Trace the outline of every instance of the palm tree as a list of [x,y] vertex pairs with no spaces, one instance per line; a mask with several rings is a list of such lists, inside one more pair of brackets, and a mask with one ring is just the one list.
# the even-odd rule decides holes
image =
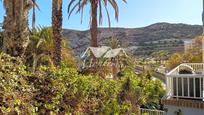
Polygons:
[[4,36],[3,45],[3,49],[4,51],[12,56],[18,56],[22,57],[24,55],[26,47],[28,46],[29,38],[28,18],[28,12],[32,5],[32,0],[3,0],[3,2],[5,9],[6,14],[3,25],[4,30],[3,34]]
[[55,65],[59,66],[61,61],[61,49],[62,33],[62,0],[52,0],[52,23],[53,33],[54,41],[55,53],[54,55]]
[[107,38],[107,40],[106,45],[112,48],[113,49],[120,48],[121,47],[121,43],[120,40],[119,40],[115,37],[114,36]]
[[37,0],[33,0],[34,2],[34,4],[32,6],[32,12],[33,10],[32,15],[32,31],[36,30],[35,29],[36,15],[35,17],[36,13],[35,15],[36,12],[35,11],[36,5],[35,7],[36,1]]
[[[99,24],[102,24],[102,19],[103,15],[102,8],[102,4],[104,7],[108,18],[109,28],[110,26],[110,18],[109,13],[107,8],[107,4],[110,3],[110,4],[114,10],[115,12],[115,16],[116,20],[118,20],[118,16],[119,12],[118,7],[116,0],[71,0],[68,6],[68,10],[69,16],[70,18],[70,16],[75,9],[77,10],[76,13],[80,13],[81,11],[81,17],[82,19],[84,7],[89,4],[91,8],[90,16],[91,28],[90,26],[91,34],[91,45],[92,47],[96,47],[98,46],[97,41],[97,33],[98,19],[97,21],[98,11],[99,13]],[[121,0],[124,1],[126,4],[126,0]]]
[[38,65],[41,65],[42,62],[41,59],[44,59],[43,62],[48,62],[47,65],[53,65],[53,61],[51,57],[53,56],[54,47],[53,46],[53,38],[52,29],[50,28],[40,27],[31,32],[29,45],[26,50],[26,61],[31,67],[32,65],[32,69],[34,72]]
[[[28,46],[26,50],[26,62],[27,66],[31,67],[34,72],[40,65],[44,65],[52,67],[54,67],[54,61],[52,57],[54,57],[54,53],[55,51],[54,47],[53,34],[53,30],[52,28],[42,27],[36,27],[35,31],[32,31],[30,37],[30,41]],[[71,48],[69,47],[69,43],[64,39],[63,38],[61,46],[62,48],[62,60],[64,65],[71,67],[76,67],[76,65],[73,52]]]

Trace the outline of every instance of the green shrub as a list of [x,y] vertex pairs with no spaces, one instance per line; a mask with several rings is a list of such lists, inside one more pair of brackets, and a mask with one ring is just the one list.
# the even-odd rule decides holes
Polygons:
[[68,113],[77,114],[128,114],[135,113],[140,105],[152,105],[152,103],[156,103],[158,106],[159,99],[163,94],[164,90],[160,81],[148,79],[147,74],[141,75],[145,77],[138,76],[134,74],[131,67],[124,70],[123,75],[120,80],[106,80],[100,77],[96,76],[87,76],[79,74],[75,68],[71,68],[66,64],[62,64],[61,68],[54,68],[47,66],[39,66],[35,72],[30,72],[27,68],[23,63],[20,58],[15,58],[0,52],[0,114],[70,114]]
[[29,76],[29,74],[26,70],[26,68],[21,60],[22,59],[16,58],[10,57],[10,56],[3,53],[0,53],[0,113],[8,114],[12,114],[16,113],[21,114],[31,114],[34,108],[33,109],[32,101],[33,91],[35,90],[33,86],[29,84],[29,83],[27,80]]

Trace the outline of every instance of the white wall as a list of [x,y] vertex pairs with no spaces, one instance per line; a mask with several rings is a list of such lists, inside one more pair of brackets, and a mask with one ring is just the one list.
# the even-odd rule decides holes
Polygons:
[[164,108],[168,110],[166,115],[176,115],[175,112],[176,111],[178,111],[180,109],[182,111],[182,115],[204,115],[204,109],[199,109],[191,108],[181,107],[175,106],[165,105]]

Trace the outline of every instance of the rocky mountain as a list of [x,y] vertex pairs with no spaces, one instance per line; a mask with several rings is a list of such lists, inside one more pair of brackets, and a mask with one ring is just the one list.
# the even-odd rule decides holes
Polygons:
[[[150,42],[167,39],[181,39],[179,40],[192,39],[197,35],[201,35],[202,31],[202,26],[198,25],[177,24],[163,23],[157,23],[146,27],[138,28],[100,28],[98,33],[98,40],[100,45],[101,45],[108,39],[112,36],[114,36],[118,38],[124,45],[125,46],[131,47],[138,46],[143,43],[146,42]],[[78,55],[79,56],[89,45],[90,38],[90,34],[89,30],[85,31],[81,31],[65,29],[64,28],[63,33],[65,38],[69,41],[70,45],[74,50],[77,56]]]

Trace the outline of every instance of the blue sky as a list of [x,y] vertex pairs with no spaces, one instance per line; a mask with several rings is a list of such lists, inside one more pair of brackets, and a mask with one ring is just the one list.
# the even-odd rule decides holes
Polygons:
[[[177,23],[196,24],[202,24],[201,18],[202,10],[202,0],[127,0],[128,2],[129,3],[125,4],[120,0],[116,0],[118,1],[119,9],[119,13],[120,13],[118,22],[114,20],[114,15],[113,11],[110,6],[109,8],[111,17],[111,23],[112,27],[118,27],[133,28],[146,26],[154,23],[161,22]],[[70,19],[68,19],[67,14],[67,9],[68,1],[70,0],[63,0],[63,28],[75,29],[80,30],[85,30],[89,28],[89,7],[86,7],[86,9],[84,13],[83,23],[81,25],[80,20],[80,15],[78,14],[73,14]],[[37,11],[37,25],[46,26],[50,26],[51,24],[51,12],[52,0],[37,0],[41,11]],[[0,3],[0,22],[4,21],[3,20],[4,12],[2,5],[2,3]],[[107,20],[106,16],[105,18],[104,16],[103,24],[99,27],[108,27]],[[31,14],[30,12],[30,16],[31,18]]]

